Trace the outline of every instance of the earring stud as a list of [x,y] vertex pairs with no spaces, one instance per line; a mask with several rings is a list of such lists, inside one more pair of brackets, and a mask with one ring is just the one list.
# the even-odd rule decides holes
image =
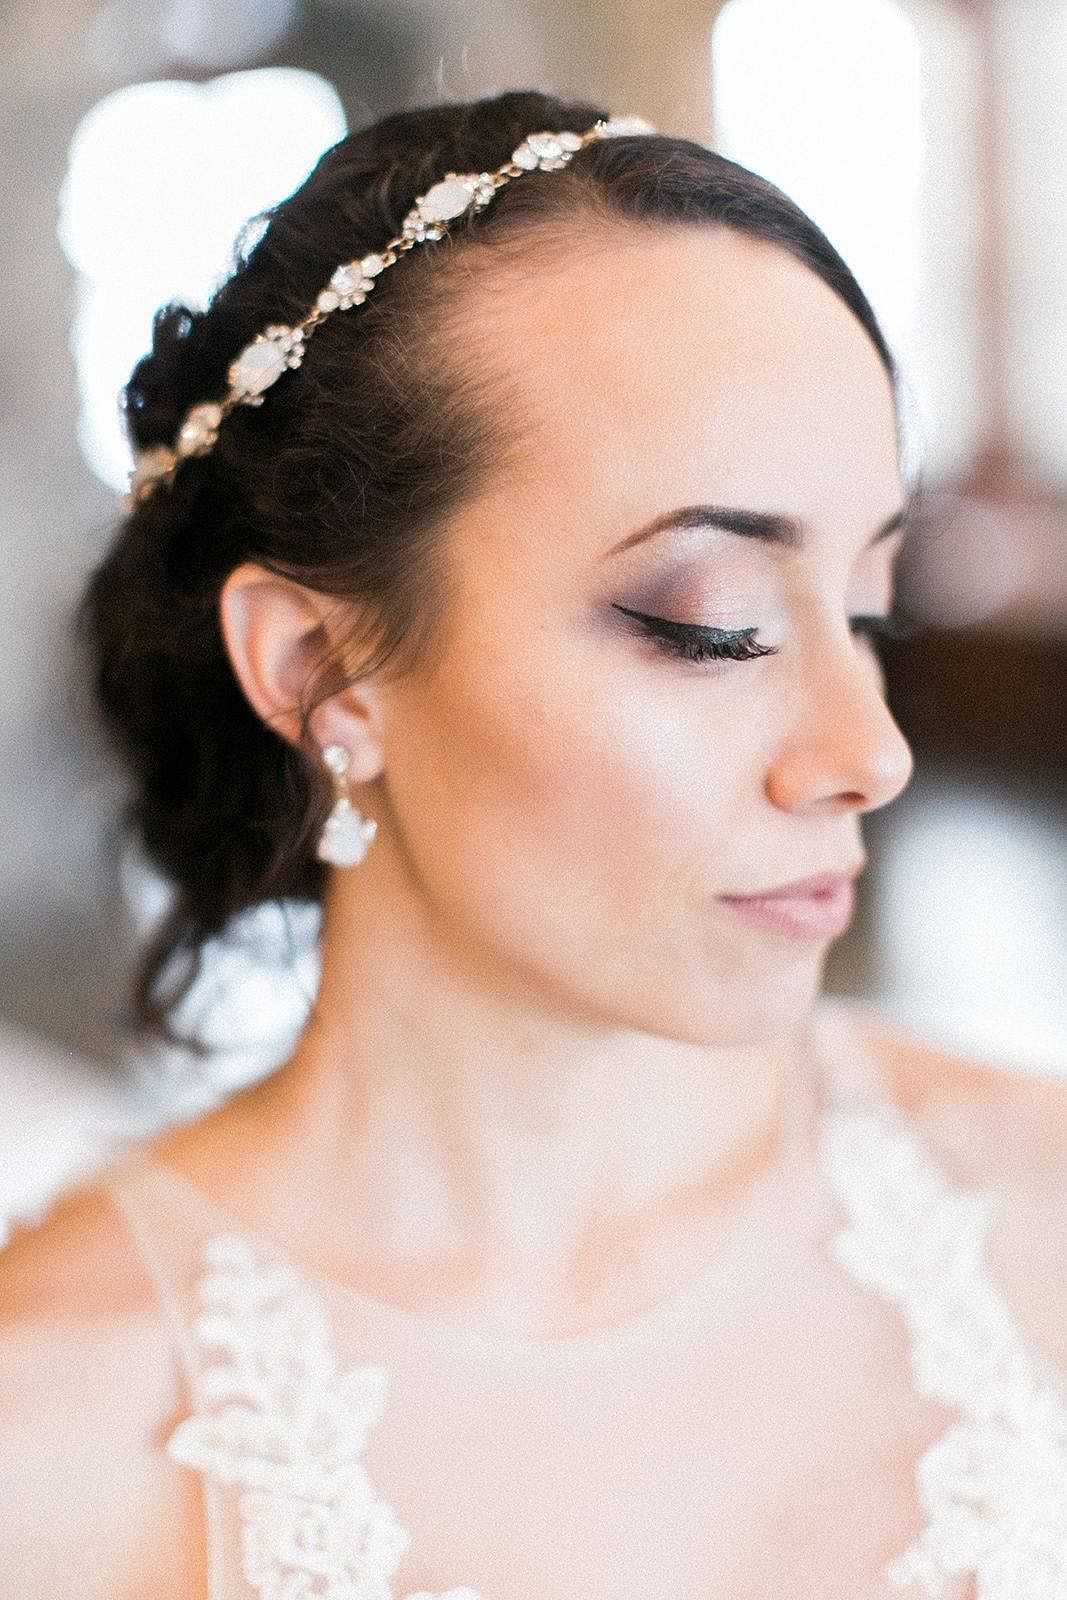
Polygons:
[[317,859],[331,865],[342,866],[355,865],[362,861],[377,831],[377,821],[362,814],[352,803],[347,791],[346,779],[350,764],[349,752],[343,746],[332,744],[325,747],[322,753],[324,762],[334,777],[336,794],[335,803],[325,822],[316,850]]

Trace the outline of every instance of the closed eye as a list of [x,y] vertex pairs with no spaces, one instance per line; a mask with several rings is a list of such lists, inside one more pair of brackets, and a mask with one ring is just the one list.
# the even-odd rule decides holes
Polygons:
[[697,662],[710,659],[748,660],[777,653],[777,648],[755,643],[756,628],[725,630],[648,615],[616,604],[615,609],[635,619],[644,631],[661,649],[684,659]]
[[[711,660],[747,661],[778,653],[778,647],[759,644],[756,640],[757,628],[725,630],[650,615],[616,604],[614,608],[635,620],[643,632],[667,653],[692,662]],[[887,643],[908,640],[920,631],[918,620],[897,605],[888,615],[863,614],[850,618],[849,627],[854,636],[866,638],[880,655]]]

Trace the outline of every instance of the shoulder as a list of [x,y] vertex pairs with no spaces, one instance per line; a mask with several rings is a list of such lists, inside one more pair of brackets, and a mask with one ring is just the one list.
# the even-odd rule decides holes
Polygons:
[[160,1448],[161,1430],[181,1405],[177,1372],[156,1308],[153,1289],[106,1188],[90,1183],[61,1195],[41,1220],[17,1226],[0,1255],[0,1476],[15,1486],[5,1506],[4,1567],[21,1600],[107,1597],[112,1600],[145,1592],[147,1543],[152,1543],[152,1593],[182,1593],[170,1583],[191,1575],[187,1533],[182,1539],[179,1499],[187,1492],[176,1469]]
[[91,1285],[106,1284],[103,1294],[114,1305],[136,1302],[144,1278],[123,1239],[117,1213],[104,1185],[90,1183],[62,1191],[39,1219],[15,1224],[8,1244],[0,1256],[0,1279],[6,1292],[0,1302],[0,1327],[7,1336],[16,1326],[55,1326],[69,1320],[82,1320],[91,1310],[94,1297]]
[[894,1099],[909,1121],[978,1174],[1040,1185],[1049,1181],[1061,1189],[1067,1172],[1067,1074],[1045,1074],[944,1048],[876,1013],[867,1011],[855,1013],[865,1042],[886,1069]]

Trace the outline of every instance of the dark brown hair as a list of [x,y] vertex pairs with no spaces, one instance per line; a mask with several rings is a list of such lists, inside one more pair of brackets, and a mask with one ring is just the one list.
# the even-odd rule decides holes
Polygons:
[[[459,219],[444,240],[419,245],[385,273],[364,305],[330,316],[310,339],[304,364],[278,381],[259,408],[240,407],[224,420],[214,451],[180,466],[175,481],[126,514],[88,583],[75,619],[90,655],[96,698],[134,781],[126,816],[148,860],[174,885],[174,903],[143,952],[132,985],[130,1030],[143,1041],[159,1036],[203,1055],[197,1042],[174,1033],[171,1014],[197,978],[203,945],[240,913],[272,899],[320,900],[326,871],[313,849],[332,797],[306,718],[317,703],[348,683],[334,653],[304,701],[300,748],[278,735],[252,710],[233,673],[219,624],[218,597],[226,576],[245,560],[354,605],[357,672],[402,672],[428,659],[448,597],[439,533],[451,513],[497,470],[509,447],[507,407],[487,404],[477,365],[463,363],[463,324],[448,321],[453,264],[464,256],[490,274],[534,265],[534,247],[580,240],[600,219],[617,226],[718,225],[778,246],[803,262],[835,291],[870,335],[899,399],[898,371],[866,296],[832,244],[795,203],[769,182],[696,142],[660,135],[620,137],[586,145],[562,171],[527,174],[503,187],[485,210]],[[491,171],[533,130],[584,130],[609,113],[604,107],[513,90],[487,99],[400,111],[343,139],[326,153],[300,188],[245,230],[232,273],[203,312],[169,303],[154,318],[152,350],[135,367],[123,397],[133,445],[171,444],[187,407],[225,393],[227,368],[241,348],[269,324],[298,322],[337,266],[394,236],[415,199],[448,171]]]

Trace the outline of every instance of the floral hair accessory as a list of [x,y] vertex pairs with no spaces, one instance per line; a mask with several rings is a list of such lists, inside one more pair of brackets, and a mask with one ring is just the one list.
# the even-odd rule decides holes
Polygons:
[[456,217],[484,208],[503,184],[527,172],[563,168],[584,145],[598,139],[656,132],[650,124],[636,115],[601,119],[585,132],[538,132],[528,135],[501,167],[486,173],[448,173],[415,201],[403,221],[400,233],[378,249],[337,267],[305,319],[292,326],[272,324],[243,348],[228,368],[228,392],[219,400],[194,404],[185,414],[172,445],[156,444],[136,452],[125,505],[130,510],[164,484],[169,487],[183,459],[207,455],[217,441],[219,426],[226,415],[238,405],[261,406],[266,392],[287,370],[298,367],[304,359],[306,339],[333,312],[361,304],[373,290],[379,275],[417,244],[442,238]]

